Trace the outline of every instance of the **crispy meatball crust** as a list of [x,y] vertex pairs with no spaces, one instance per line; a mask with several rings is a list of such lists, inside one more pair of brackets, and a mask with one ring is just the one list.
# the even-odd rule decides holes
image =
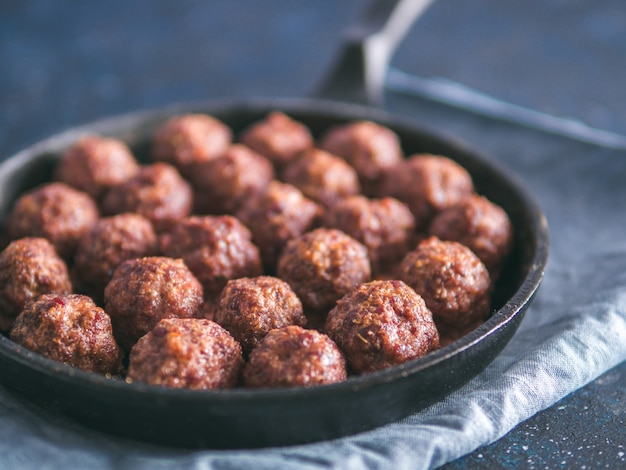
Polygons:
[[139,340],[131,350],[127,378],[134,381],[174,388],[184,388],[198,390],[231,388],[237,385],[244,362],[240,345],[226,330],[213,321],[202,319],[189,319],[171,318],[161,320],[153,329]]
[[228,280],[244,277],[254,277],[262,274],[262,265],[258,248],[252,243],[250,231],[237,218],[226,215],[220,216],[192,216],[182,220],[171,232],[161,237],[161,250],[168,256],[175,258],[182,258],[186,264],[203,286],[205,295],[209,298],[218,296]]
[[413,215],[405,204],[393,198],[369,199],[360,195],[347,198],[339,202],[329,209],[325,216],[325,226],[342,230],[366,246],[371,263],[373,272],[377,274],[389,269],[403,257],[409,250],[414,238],[415,222]]
[[82,293],[90,296],[98,302],[102,302],[105,288],[118,265],[122,262],[129,259],[156,255],[158,251],[157,237],[150,221],[142,215],[131,213],[127,213],[114,216],[101,218],[81,240],[76,251],[74,259],[73,272],[75,283]]
[[506,212],[500,207],[483,196],[472,194],[462,200],[456,204],[444,210],[435,217],[429,228],[429,234],[444,240],[456,241],[469,247],[481,260],[490,272],[492,279],[497,277],[506,258],[512,250],[513,244],[513,231],[511,222]]
[[324,310],[332,308],[337,300],[358,284],[370,280],[371,274],[371,269],[366,247],[340,230],[323,228],[319,228],[290,241],[283,252],[278,263],[278,276],[288,282],[301,300],[304,306],[316,310]]
[[160,231],[169,229],[181,219],[191,213],[193,201],[192,190],[190,185],[173,166],[165,163],[156,163],[149,165],[143,166],[136,175],[123,183],[110,189],[103,199],[102,206],[103,212],[107,215],[114,215],[127,212],[133,212],[141,214],[151,220],[156,230]]
[[181,260],[162,257],[143,257],[124,261],[116,269],[104,292],[105,308],[111,317],[115,336],[121,346],[128,352],[137,340],[149,331],[163,318],[191,318],[200,316],[203,303],[203,294],[201,285]]
[[394,166],[387,171],[381,184],[380,195],[394,197],[407,204],[415,217],[418,230],[425,230],[434,216],[439,212],[452,205],[474,192],[473,182],[467,170],[449,158],[442,156],[426,154],[416,154]]
[[252,150],[240,144],[233,144],[221,156],[195,165],[193,173],[189,176],[194,192],[194,200],[197,213],[210,214],[234,214],[240,207],[244,200],[265,187],[274,177],[274,170],[269,160]]
[[109,188],[125,181],[136,174],[139,169],[139,165],[128,146],[123,142],[117,139],[103,137],[95,135],[89,135],[78,140],[65,151],[55,168],[54,178],[86,193],[98,201]]
[[297,155],[313,146],[313,138],[308,128],[301,123],[294,120],[285,114],[275,111],[270,113],[262,120],[254,123],[241,132],[240,142],[266,157],[278,168],[293,160]]
[[274,180],[270,182],[266,188],[248,199],[237,214],[238,218],[251,230],[253,242],[259,247],[264,266],[269,271],[274,271],[279,257],[285,245],[288,241],[301,235],[316,225],[322,213],[322,207],[303,195],[301,191],[292,185]]
[[253,350],[243,372],[244,386],[252,388],[273,387],[280,388],[321,385],[344,381],[347,376],[345,358],[337,346],[328,336],[314,330],[308,330],[298,326],[288,326],[284,328],[271,330],[265,337],[258,347]]
[[219,120],[211,116],[202,114],[186,114],[171,118],[158,128],[154,135],[152,150],[152,156],[154,161],[164,162],[174,166],[184,175],[188,176],[196,163],[208,161],[221,155],[228,149],[232,140],[232,130]]
[[323,150],[317,149],[309,149],[287,165],[282,175],[282,179],[300,189],[305,196],[327,207],[346,197],[360,193],[360,186],[356,171],[342,159]]
[[301,302],[288,284],[280,279],[269,276],[261,276],[253,278],[244,278],[228,281],[220,296],[219,305],[214,316],[214,320],[225,328],[240,342],[245,353],[248,353],[255,348],[270,330],[291,325],[304,326],[307,322]]
[[119,374],[122,370],[123,351],[118,345],[113,336],[110,317],[88,297],[75,294],[64,296],[53,294],[44,294],[34,302],[30,303],[16,319],[10,335],[12,341],[49,358],[84,370],[106,374]]
[[423,356],[439,347],[439,337],[431,312],[422,298],[402,281],[394,280],[387,281],[377,280],[357,286],[338,301],[336,306],[329,312],[326,324],[325,331],[343,351],[351,368],[360,373],[381,370]]
[[32,238],[28,237],[12,241],[0,254],[0,330],[7,331],[12,326],[14,319],[24,308],[27,304],[44,294],[69,295],[72,291],[72,286],[66,264],[58,255],[52,244],[44,238]]
[[491,283],[487,269],[477,256],[467,247],[457,242],[440,240],[435,237],[430,237],[420,242],[415,250],[408,253],[403,260],[400,267],[399,277],[423,297],[438,325],[446,325],[459,331],[466,326],[484,320],[489,315],[490,305]]
[[376,194],[376,189],[380,179],[387,170],[401,161],[403,157],[403,153],[398,136],[390,129],[370,121],[357,121],[332,127],[321,137],[319,147],[343,158],[357,171],[365,195],[372,196]]
[[99,218],[99,212],[95,201],[85,193],[60,182],[52,182],[37,187],[21,195],[16,202],[6,222],[6,230],[10,240],[26,237],[40,237],[48,239],[54,246],[58,254],[67,261],[71,258],[79,241],[96,222]]

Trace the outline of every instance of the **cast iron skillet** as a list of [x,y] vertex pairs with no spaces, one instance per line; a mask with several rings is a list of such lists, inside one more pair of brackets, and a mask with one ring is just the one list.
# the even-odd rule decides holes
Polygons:
[[[515,177],[493,161],[461,143],[369,106],[318,98],[312,99],[275,99],[174,106],[165,110],[142,112],[105,120],[67,131],[24,150],[0,165],[0,220],[5,217],[19,193],[49,179],[54,162],[62,151],[84,133],[95,133],[122,139],[130,145],[140,160],[148,161],[149,140],[155,128],[172,115],[190,112],[208,113],[222,120],[236,131],[277,109],[308,125],[316,136],[329,126],[358,119],[371,119],[388,126],[398,133],[406,153],[427,152],[449,156],[460,163],[471,173],[478,191],[504,208],[511,218],[515,232],[515,249],[495,290],[492,316],[483,325],[454,343],[424,357],[387,370],[351,378],[342,383],[309,388],[258,390],[197,391],[170,389],[108,378],[57,363],[26,350],[0,335],[0,379],[5,386],[19,395],[101,431],[136,440],[181,447],[234,448],[286,445],[329,439],[356,433],[397,420],[441,399],[476,375],[492,361],[514,334],[541,281],[548,254],[547,223],[539,207]],[[337,67],[322,88],[321,95],[373,102],[379,97],[387,61],[399,38],[427,2],[382,0],[375,2],[351,34]]]

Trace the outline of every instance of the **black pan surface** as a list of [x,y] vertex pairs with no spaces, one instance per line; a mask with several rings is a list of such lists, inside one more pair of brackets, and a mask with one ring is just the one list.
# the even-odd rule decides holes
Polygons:
[[112,118],[67,131],[26,149],[0,165],[0,220],[4,218],[20,193],[49,179],[53,165],[59,154],[82,134],[95,133],[122,139],[130,145],[139,160],[147,162],[149,141],[156,127],[173,115],[190,112],[208,113],[222,120],[237,132],[252,122],[262,119],[269,111],[280,110],[308,125],[316,137],[329,126],[358,119],[370,119],[389,127],[399,134],[406,155],[423,152],[445,155],[457,161],[469,171],[479,192],[504,208],[513,222],[515,234],[515,249],[495,290],[492,307],[493,315],[479,328],[455,342],[424,357],[387,370],[350,378],[343,383],[309,388],[258,390],[191,391],[150,386],[85,372],[47,359],[12,343],[8,338],[0,335],[0,382],[17,394],[93,428],[127,438],[170,446],[217,448],[236,448],[287,445],[330,439],[367,430],[404,417],[441,399],[482,371],[498,354],[513,336],[540,284],[548,257],[548,237],[547,224],[540,208],[518,179],[496,162],[453,138],[371,107],[314,99],[273,99],[184,105]]

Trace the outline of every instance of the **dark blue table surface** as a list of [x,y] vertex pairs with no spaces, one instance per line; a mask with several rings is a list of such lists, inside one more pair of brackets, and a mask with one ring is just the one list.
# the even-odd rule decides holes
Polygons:
[[[356,0],[291,1],[265,0],[252,2],[219,0],[210,2],[153,0],[92,2],[6,0],[0,3],[0,159],[42,138],[72,126],[119,113],[156,108],[176,102],[259,96],[304,96],[314,88],[329,67],[341,43],[343,32],[367,2]],[[520,106],[626,136],[626,3],[620,0],[530,0],[522,2],[438,0],[415,25],[393,59],[393,65],[400,70],[426,78],[443,77]],[[447,465],[446,468],[615,468],[626,465],[625,412],[626,365],[621,365],[520,425],[501,440]],[[402,105],[399,111],[410,115],[409,104]]]

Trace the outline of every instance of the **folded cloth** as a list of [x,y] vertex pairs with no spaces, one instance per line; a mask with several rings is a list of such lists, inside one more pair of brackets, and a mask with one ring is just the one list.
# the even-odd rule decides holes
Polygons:
[[440,402],[402,420],[365,433],[331,441],[291,447],[254,450],[203,451],[184,451],[137,444],[102,435],[35,408],[0,389],[0,453],[7,468],[78,468],[210,468],[229,469],[332,468],[349,469],[372,468],[434,468],[496,440],[518,424],[626,359],[626,239],[623,232],[626,220],[626,152],[561,137],[419,100],[402,99],[395,105],[396,111],[458,136],[487,151],[524,180],[545,211],[549,222],[551,241],[550,259],[542,287],[517,333],[507,347],[481,374]]

